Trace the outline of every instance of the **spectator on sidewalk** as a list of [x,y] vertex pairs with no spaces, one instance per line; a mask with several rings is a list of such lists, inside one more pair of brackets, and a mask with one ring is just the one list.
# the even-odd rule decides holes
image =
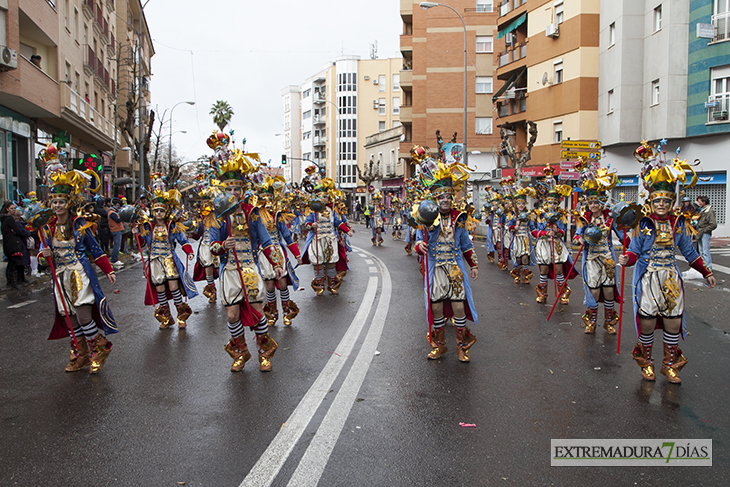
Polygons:
[[715,212],[711,205],[707,196],[700,196],[696,199],[699,206],[699,217],[696,228],[697,232],[695,239],[698,243],[699,251],[700,255],[710,270],[712,269],[710,250],[710,242],[712,233],[717,227]]
[[3,205],[0,214],[1,229],[3,240],[3,251],[7,257],[6,278],[8,287],[16,290],[20,290],[21,280],[25,282],[24,274],[25,266],[30,264],[29,253],[25,241],[31,235],[23,226],[19,225],[16,219],[16,206],[11,200],[6,200]]
[[97,197],[97,201],[95,209],[95,213],[100,217],[98,221],[98,231],[99,243],[102,249],[108,255],[110,255],[110,251],[109,246],[111,237],[105,205],[111,201],[107,198]]
[[111,235],[112,241],[111,262],[112,266],[116,269],[123,267],[123,263],[118,260],[122,237],[124,231],[124,227],[123,223],[118,215],[118,210],[119,200],[115,198],[115,199],[105,205],[106,207],[109,228]]

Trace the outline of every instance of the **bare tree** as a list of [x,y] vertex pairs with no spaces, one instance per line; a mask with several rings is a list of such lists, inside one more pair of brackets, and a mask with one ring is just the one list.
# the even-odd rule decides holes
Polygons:
[[536,140],[538,131],[537,130],[537,124],[530,120],[526,121],[528,128],[528,133],[529,137],[527,143],[527,147],[520,157],[518,156],[509,139],[509,135],[504,125],[500,129],[500,135],[502,142],[502,147],[506,152],[511,161],[511,165],[515,168],[515,172],[514,176],[517,181],[521,180],[521,169],[531,158],[531,150]]

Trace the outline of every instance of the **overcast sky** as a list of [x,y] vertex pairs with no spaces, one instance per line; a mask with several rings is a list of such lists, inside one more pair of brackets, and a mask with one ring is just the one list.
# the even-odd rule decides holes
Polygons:
[[[179,104],[174,111],[173,145],[184,160],[193,160],[202,155],[213,154],[204,141],[215,127],[208,112],[216,100],[226,100],[235,111],[229,129],[235,129],[234,140],[239,144],[245,137],[247,151],[261,153],[261,160],[278,164],[283,150],[283,137],[273,135],[283,131],[282,101],[280,90],[286,86],[299,84],[341,55],[358,55],[363,59],[369,59],[370,44],[378,40],[378,58],[399,57],[399,36],[402,30],[398,0],[370,0],[362,3],[350,0],[278,1],[226,0],[204,2],[189,0],[150,0],[144,9],[156,53],[152,60],[151,103],[159,112],[158,118],[167,110],[182,101],[196,101],[194,106]],[[169,125],[162,131],[168,137]]]

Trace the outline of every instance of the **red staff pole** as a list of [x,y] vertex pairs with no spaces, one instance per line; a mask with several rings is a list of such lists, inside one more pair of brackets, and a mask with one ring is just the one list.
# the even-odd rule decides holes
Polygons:
[[[617,354],[620,354],[621,332],[622,318],[624,298],[624,286],[625,270],[625,266],[622,266],[621,281],[621,291],[620,296],[621,300],[619,306],[620,310],[619,311],[618,333],[617,340]],[[626,237],[627,229],[624,230],[622,241],[622,254],[626,254]]]
[[[54,284],[59,291],[59,295],[61,296],[61,303],[72,340],[77,351],[78,351],[78,342],[73,332],[73,328],[70,320],[70,316],[66,305],[63,291],[59,283],[53,262],[52,263],[53,257],[52,254],[47,260],[51,271],[54,282]],[[46,242],[46,246],[52,250],[50,234]],[[43,229],[42,232],[44,234],[46,233]]]
[[583,250],[585,245],[585,241],[581,246],[571,267],[565,278],[564,282],[560,289],[560,294],[556,296],[555,302],[546,320],[549,321],[553,311],[555,308],[559,300],[559,298],[568,282],[568,277],[572,272],[574,268],[577,263],[577,258]]
[[[554,236],[551,236],[551,252],[553,268],[554,289],[556,294],[556,302],[559,297],[558,292],[557,282],[556,263],[555,251],[554,240],[555,240]],[[564,282],[567,282],[567,278],[566,281]]]

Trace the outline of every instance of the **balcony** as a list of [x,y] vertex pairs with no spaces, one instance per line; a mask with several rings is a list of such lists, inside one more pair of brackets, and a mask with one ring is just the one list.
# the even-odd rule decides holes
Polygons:
[[503,0],[500,4],[499,9],[499,13],[500,17],[507,15],[510,12],[525,4],[528,0]]
[[399,83],[402,88],[412,88],[413,82],[413,76],[412,69],[407,69],[404,65],[404,69],[399,72],[400,75],[399,78]]
[[109,150],[113,145],[115,130],[114,124],[105,118],[91,106],[89,102],[64,83],[60,84],[61,103],[60,101],[62,118],[70,122],[82,131],[95,135],[99,142],[106,147],[99,147],[105,150]]
[[726,94],[722,95],[710,96],[705,106],[708,110],[708,123],[726,123],[730,121],[729,115],[730,101],[730,94]]
[[327,102],[326,101],[326,94],[323,92],[318,92],[313,95],[313,100],[312,98],[313,103],[319,104]]
[[82,9],[85,16],[87,20],[91,20],[94,18],[95,10],[94,0],[83,0]]
[[526,57],[527,51],[527,47],[526,43],[521,43],[523,44],[513,47],[509,47],[504,51],[499,54],[499,62],[498,67],[500,68],[504,66],[513,62],[518,61]]
[[107,47],[108,56],[111,58],[115,56],[116,52],[116,45],[115,38],[114,34],[110,34],[110,42]]
[[326,124],[326,115],[320,115],[322,114],[318,115],[314,115],[312,118],[312,123],[315,125],[321,125]]
[[314,137],[313,140],[313,146],[321,146],[325,145],[327,141],[327,137],[321,136],[317,137]]
[[400,112],[398,117],[401,123],[406,122],[411,122],[413,117],[413,109],[412,105],[400,105]]
[[723,12],[712,16],[712,23],[715,30],[715,34],[711,42],[721,41],[730,39],[730,12]]
[[413,52],[413,36],[409,34],[404,34],[400,36],[400,50],[403,54],[403,52]]
[[97,64],[96,56],[91,46],[87,44],[84,50],[84,65],[83,65],[85,73],[89,76],[93,76],[95,72]]

